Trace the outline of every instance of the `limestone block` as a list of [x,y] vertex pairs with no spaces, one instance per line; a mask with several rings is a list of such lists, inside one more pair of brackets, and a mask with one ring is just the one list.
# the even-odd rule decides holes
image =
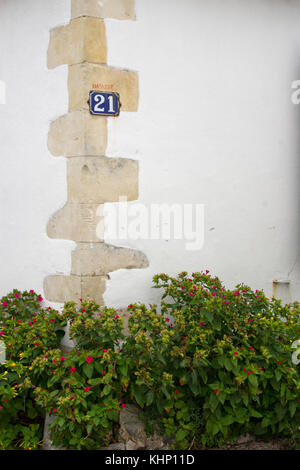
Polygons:
[[101,213],[101,209],[103,214],[103,207],[96,204],[67,203],[64,207],[56,212],[49,220],[47,226],[47,233],[48,237],[52,238],[72,240],[78,242],[96,242],[103,241],[104,235],[103,215]]
[[68,156],[99,155],[105,155],[107,144],[107,119],[104,117],[93,116],[87,111],[74,111],[59,118],[51,123],[48,138],[48,147],[53,156]]
[[76,202],[94,204],[101,204],[105,202],[118,202],[120,196],[126,196],[128,201],[138,199],[138,161],[124,158],[90,157],[77,157],[68,159],[67,166],[68,202]]
[[74,301],[78,302],[81,297],[81,278],[78,276],[51,275],[50,275],[44,279],[44,286],[43,286],[46,299],[50,301],[55,302],[62,303],[70,301]]
[[68,84],[69,94],[69,111],[85,109],[89,109],[88,101],[89,97],[89,91],[94,89],[102,91],[108,90],[120,93],[121,111],[130,111],[135,112],[138,108],[138,74],[135,72],[106,66],[97,64],[85,63],[69,66]]
[[128,322],[129,324],[130,313],[127,308],[119,308],[121,309],[117,309],[117,312],[120,317],[122,317],[123,323],[123,328],[122,332],[125,336],[129,336],[129,329]]
[[127,450],[132,450],[145,449],[146,445],[146,441],[147,437],[144,424],[139,415],[142,411],[134,405],[128,404],[126,408],[122,408],[120,412],[120,425],[119,434],[120,440],[124,442]]
[[125,450],[136,450],[140,449],[151,450],[169,450],[174,442],[173,439],[158,435],[156,432],[148,438],[146,434],[144,422],[142,416],[143,410],[132,404],[126,404],[128,405],[120,410],[120,419],[119,438],[125,445]]
[[100,305],[104,305],[103,296],[105,289],[107,276],[84,277],[71,275],[72,276],[58,275],[50,275],[45,278],[44,283],[44,291],[46,299],[51,302],[64,303],[72,300],[78,304],[80,303],[80,298],[94,300]]
[[116,450],[125,450],[125,444],[121,442],[117,442],[119,443],[115,443],[108,445],[110,446],[105,447],[101,447],[99,450],[111,451]]
[[119,269],[147,268],[149,264],[146,256],[140,251],[127,248],[117,247],[103,243],[92,244],[80,243],[72,253],[72,274],[76,275],[91,276],[98,276],[103,275]]
[[45,450],[49,450],[53,451],[60,450],[67,450],[63,448],[58,446],[58,447],[53,445],[51,438],[51,431],[50,433],[49,425],[53,423],[56,419],[55,416],[51,416],[47,413],[45,417],[44,428],[43,438],[42,449]]
[[55,28],[50,31],[50,40],[48,50],[48,58],[47,63],[49,70],[63,64],[76,64],[84,62],[106,63],[107,55],[107,50],[105,26],[104,21],[98,18],[84,17],[72,19],[68,25]]
[[71,7],[71,14],[72,18],[83,16],[90,16],[102,18],[112,18],[122,20],[135,20],[136,18],[134,8],[135,0],[72,0]]
[[100,306],[104,306],[103,293],[105,292],[107,276],[102,276],[88,277],[82,276],[81,279],[82,280],[81,287],[81,298],[93,300],[97,302]]

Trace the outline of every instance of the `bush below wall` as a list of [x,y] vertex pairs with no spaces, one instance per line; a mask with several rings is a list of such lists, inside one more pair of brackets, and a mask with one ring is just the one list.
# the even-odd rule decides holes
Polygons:
[[[266,440],[275,437],[297,440],[300,436],[300,393],[299,370],[292,360],[293,342],[300,338],[299,303],[283,306],[279,300],[267,298],[262,291],[254,291],[242,284],[231,290],[226,289],[218,278],[211,276],[207,271],[193,274],[181,273],[175,279],[163,273],[154,277],[154,287],[164,291],[159,314],[155,305],[132,304],[128,306],[129,319],[127,336],[123,335],[123,322],[117,311],[106,307],[101,308],[95,302],[82,300],[79,308],[72,302],[66,303],[62,313],[40,307],[43,299],[32,291],[22,293],[16,290],[0,301],[0,335],[6,346],[6,362],[0,366],[0,449],[38,449],[42,442],[43,423],[46,412],[52,417],[50,428],[52,444],[56,446],[78,449],[98,449],[118,440],[120,411],[136,404],[142,411],[146,433],[164,436],[177,449],[221,446],[229,442],[236,442],[241,435],[249,434]],[[62,353],[59,344],[67,321],[70,325],[70,336],[76,347],[68,353]]]

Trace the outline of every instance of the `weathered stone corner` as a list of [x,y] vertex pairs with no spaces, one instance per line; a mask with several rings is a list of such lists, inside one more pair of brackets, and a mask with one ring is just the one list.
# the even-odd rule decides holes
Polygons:
[[124,158],[92,157],[78,157],[68,159],[67,164],[68,202],[76,202],[92,204],[102,204],[106,202],[118,202],[121,196],[126,196],[128,201],[135,200],[138,198],[138,161]]
[[136,112],[138,108],[139,93],[138,76],[137,72],[120,69],[98,64],[86,63],[82,63],[69,66],[68,82],[69,96],[69,111],[80,110],[89,110],[88,99],[90,89],[96,89],[114,91],[120,93],[121,111]]
[[52,155],[67,157],[67,182],[68,188],[67,203],[50,218],[47,227],[47,235],[51,238],[73,240],[79,244],[72,253],[72,269],[70,275],[51,275],[44,280],[44,290],[46,298],[50,301],[61,303],[72,300],[78,303],[80,298],[93,299],[103,306],[103,296],[108,273],[120,269],[146,268],[149,264],[146,256],[141,251],[107,245],[104,241],[104,222],[103,211],[105,202],[117,202],[125,195],[128,201],[137,200],[139,195],[138,180],[139,165],[136,160],[124,158],[109,158],[105,157],[107,145],[107,117],[90,115],[88,99],[90,90],[116,92],[120,94],[121,111],[134,112],[138,110],[139,92],[138,73],[107,66],[107,45],[104,18],[127,19],[135,19],[134,0],[71,0],[72,18],[69,24],[55,28],[50,33],[50,40],[48,50],[48,68],[52,69],[60,65],[68,64],[69,113],[51,123],[48,138],[48,147]]
[[64,157],[89,155],[93,156],[100,155],[105,155],[107,144],[107,120],[105,117],[93,116],[87,111],[74,111],[59,118],[51,123],[48,138],[48,146],[49,150],[53,156],[66,156]]
[[62,275],[48,275],[44,281],[44,290],[46,298],[51,302],[62,303],[73,301],[79,305],[81,298],[88,300],[89,299],[96,301],[100,306],[104,305],[103,294],[105,291],[107,276],[96,276],[92,277],[88,276],[78,276],[72,275],[68,276]]
[[73,275],[92,276],[102,276],[119,269],[139,269],[146,268],[150,265],[145,254],[140,251],[132,249],[113,246],[103,243],[92,244],[80,243],[72,253],[72,267],[71,272]]
[[105,64],[107,60],[107,53],[106,34],[104,21],[98,18],[84,17],[71,20],[69,24],[65,26],[60,26],[50,31],[50,40],[48,50],[47,66],[50,70],[60,65],[66,64],[70,65],[85,62],[92,62]]
[[[141,416],[143,414],[143,410],[132,404],[128,404],[125,409],[123,407],[120,413],[120,418],[119,441],[124,444],[126,450],[169,450],[172,443],[172,439],[169,439],[164,436],[160,436],[156,433],[148,438],[145,430],[145,426]],[[110,451],[110,446],[106,449]]]
[[52,215],[47,225],[47,234],[49,238],[72,240],[76,242],[96,242],[103,241],[104,237],[103,212],[103,207],[98,204],[84,204],[76,202],[74,203],[68,203],[62,208]]
[[136,2],[132,0],[72,0],[71,5],[71,14],[72,18],[83,16],[90,16],[102,18],[112,18],[122,20],[134,20],[136,19],[134,7]]

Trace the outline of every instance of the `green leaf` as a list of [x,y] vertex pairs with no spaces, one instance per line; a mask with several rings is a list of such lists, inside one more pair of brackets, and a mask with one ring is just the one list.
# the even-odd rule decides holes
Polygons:
[[225,368],[228,370],[226,371],[231,371],[232,369],[232,362],[229,358],[225,358],[224,362]]
[[93,364],[85,364],[83,367],[83,371],[86,376],[90,379],[92,377],[93,373],[93,368],[94,370]]
[[105,387],[103,389],[103,395],[108,395],[111,391],[111,387],[109,385],[105,385]]
[[279,382],[282,376],[282,373],[278,370],[276,368],[275,372],[275,376],[278,383]]
[[258,381],[256,375],[252,374],[250,375],[249,375],[248,379],[251,385],[256,389],[258,388]]
[[180,428],[177,432],[175,437],[176,441],[176,442],[180,442],[180,441],[184,440],[187,434],[185,430],[181,429]]
[[191,383],[190,382],[189,387],[191,390],[194,396],[195,396],[199,395],[201,390],[199,385],[198,383],[196,384]]
[[198,375],[196,370],[194,369],[192,372],[191,376],[193,385],[197,385],[198,383]]
[[135,387],[134,390],[134,397],[136,400],[139,406],[141,406],[143,408],[145,403],[143,394],[140,388]]
[[146,404],[147,406],[151,405],[154,399],[155,395],[154,391],[150,390],[150,392],[149,390],[146,396]]
[[293,401],[290,401],[289,404],[289,409],[291,417],[293,417],[296,411],[297,407],[297,402]]
[[252,417],[261,418],[263,415],[257,411],[252,409],[250,412],[250,414]]
[[126,362],[122,364],[120,368],[121,373],[123,376],[127,376],[128,372],[128,363]]
[[221,423],[226,426],[228,426],[232,424],[235,420],[235,419],[232,415],[228,415],[222,418],[221,419]]
[[284,408],[280,403],[277,403],[275,407],[275,410],[277,415],[280,421],[284,416],[285,416],[286,412],[285,406]]

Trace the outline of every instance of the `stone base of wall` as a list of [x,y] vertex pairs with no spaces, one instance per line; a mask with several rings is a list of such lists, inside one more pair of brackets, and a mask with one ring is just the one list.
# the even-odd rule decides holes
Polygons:
[[[141,418],[143,411],[135,405],[130,404],[125,407],[127,408],[122,408],[120,412],[120,426],[118,434],[118,442],[110,444],[109,446],[99,448],[99,450],[170,450],[172,442],[173,441],[157,434],[147,437],[144,424]],[[51,441],[49,426],[55,418],[47,415],[45,421],[45,426],[42,450],[67,450],[63,448],[54,446]]]

